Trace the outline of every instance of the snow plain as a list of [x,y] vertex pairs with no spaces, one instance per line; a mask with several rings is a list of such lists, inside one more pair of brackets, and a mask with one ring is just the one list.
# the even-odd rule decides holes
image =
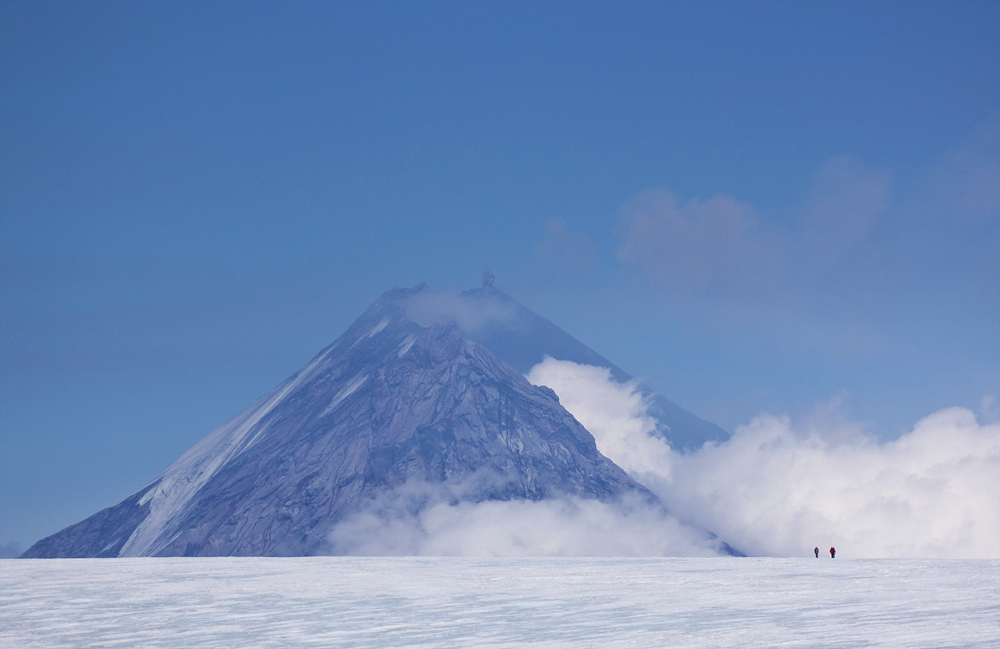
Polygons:
[[1000,647],[1000,560],[858,560],[804,559],[748,558],[659,558],[637,559],[559,558],[364,558],[350,557],[276,558],[0,560],[0,645],[6,649],[33,647],[742,647]]

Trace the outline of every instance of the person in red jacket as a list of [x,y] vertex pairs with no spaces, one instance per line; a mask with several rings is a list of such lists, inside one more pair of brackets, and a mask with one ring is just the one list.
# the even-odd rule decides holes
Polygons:
[[830,551],[831,558],[835,558],[836,551],[834,547],[832,547],[831,546]]

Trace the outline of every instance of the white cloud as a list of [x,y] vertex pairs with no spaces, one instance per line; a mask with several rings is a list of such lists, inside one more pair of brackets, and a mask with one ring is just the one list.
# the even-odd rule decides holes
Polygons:
[[637,389],[638,381],[620,384],[613,380],[609,369],[546,358],[529,372],[527,378],[531,384],[549,386],[559,395],[561,404],[594,435],[599,451],[634,476],[652,479],[668,474],[673,455],[668,445],[661,438],[650,435],[656,430],[656,420],[646,414],[647,405],[641,393]]
[[554,389],[562,402],[596,437],[599,449],[656,492],[676,515],[717,533],[736,548],[754,555],[793,556],[807,555],[815,544],[825,549],[833,544],[844,557],[1000,557],[1000,424],[980,425],[971,410],[948,408],[928,416],[896,441],[880,444],[853,428],[849,436],[841,430],[819,431],[816,423],[806,432],[794,430],[788,419],[764,414],[739,429],[728,442],[703,448],[693,455],[677,455],[658,439],[648,436],[649,422],[632,385],[618,385],[604,370],[548,359],[528,376]]
[[362,511],[341,522],[330,534],[331,552],[340,555],[395,556],[468,556],[491,557],[531,556],[716,556],[718,543],[691,527],[683,525],[658,507],[651,506],[637,496],[615,504],[569,497],[537,501],[522,500],[471,502],[455,502],[447,487],[413,482],[383,494]]
[[787,419],[763,415],[740,429],[727,444],[707,448],[674,467],[673,492],[668,500],[680,514],[702,512],[701,522],[710,524],[733,544],[757,554],[796,555],[812,544],[837,546],[846,557],[937,557],[960,558],[1000,556],[1000,426],[979,426],[972,412],[954,407],[936,413],[920,421],[913,431],[883,445],[872,442],[832,445],[816,435],[801,438],[794,433]]

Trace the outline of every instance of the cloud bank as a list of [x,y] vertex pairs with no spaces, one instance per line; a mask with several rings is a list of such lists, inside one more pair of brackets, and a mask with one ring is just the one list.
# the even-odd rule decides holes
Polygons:
[[518,500],[504,501],[462,502],[455,498],[454,485],[430,485],[420,482],[410,482],[381,496],[334,528],[329,539],[331,554],[370,556],[465,556],[488,557],[543,556],[716,556],[719,543],[636,497],[615,504],[569,497],[537,501]]
[[1000,557],[1000,424],[981,425],[970,410],[950,407],[928,416],[895,441],[880,444],[862,434],[844,436],[842,430],[796,429],[787,418],[763,414],[739,429],[728,442],[708,445],[692,455],[675,454],[664,441],[650,434],[654,429],[634,384],[617,384],[606,370],[548,358],[529,372],[529,381],[554,389],[565,407],[594,434],[600,450],[659,495],[676,516],[713,531],[741,551],[755,556],[805,556],[815,547],[836,546],[841,557],[931,557],[954,558]]

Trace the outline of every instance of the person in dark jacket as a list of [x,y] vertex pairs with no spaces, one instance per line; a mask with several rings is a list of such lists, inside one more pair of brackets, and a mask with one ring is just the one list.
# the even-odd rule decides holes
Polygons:
[[835,558],[836,551],[834,547],[832,547],[831,546],[830,551],[831,558]]
[[816,557],[817,559],[818,557],[819,551],[818,547],[815,547],[814,549],[814,553]]

